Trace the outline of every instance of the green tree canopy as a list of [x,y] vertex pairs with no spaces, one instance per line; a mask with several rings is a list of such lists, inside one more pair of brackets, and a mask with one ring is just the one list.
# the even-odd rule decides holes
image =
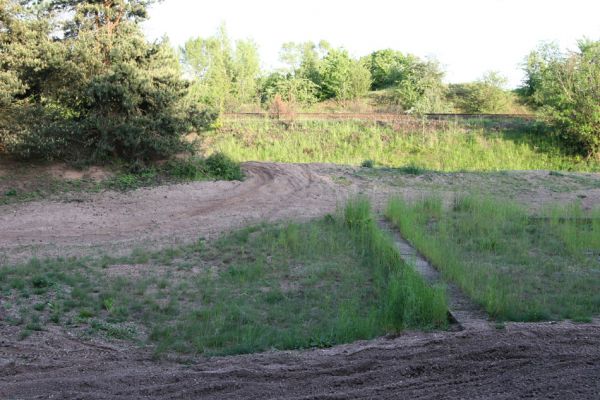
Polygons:
[[[6,73],[3,82],[12,82],[11,96],[3,95],[3,102],[15,110],[20,123],[3,126],[1,140],[10,151],[24,157],[39,157],[106,162],[116,158],[132,162],[143,162],[166,156],[182,149],[181,135],[201,120],[197,112],[180,107],[188,86],[182,79],[177,58],[166,40],[150,44],[144,37],[138,24],[145,17],[148,1],[125,0],[28,2],[23,6],[14,1],[2,0],[2,24],[0,48]],[[20,35],[12,34],[20,29]]]
[[391,87],[395,85],[407,76],[409,70],[415,61],[415,57],[408,55],[404,56],[401,52],[391,49],[377,50],[363,59],[370,72],[372,77],[372,89],[375,90]]
[[191,93],[192,101],[222,110],[253,101],[258,97],[258,81],[260,73],[260,62],[256,44],[250,40],[241,40],[237,41],[234,48],[223,24],[214,36],[206,38],[197,38],[188,40],[181,49],[182,60],[188,72],[193,78]]
[[577,51],[566,53],[561,52],[557,45],[547,44],[542,45],[528,56],[525,68],[526,76],[523,91],[529,99],[549,120],[556,128],[558,135],[572,145],[574,149],[584,154],[598,156],[600,152],[600,41],[594,41],[586,39],[580,41]]

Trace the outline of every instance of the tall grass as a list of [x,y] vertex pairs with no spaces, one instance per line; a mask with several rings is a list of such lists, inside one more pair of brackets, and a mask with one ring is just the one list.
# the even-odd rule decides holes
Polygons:
[[379,320],[395,329],[401,329],[405,327],[437,327],[444,326],[447,322],[447,307],[445,293],[442,287],[430,287],[414,269],[403,262],[392,240],[381,231],[373,219],[368,199],[360,198],[348,202],[344,210],[344,220],[366,264],[372,269],[381,307]]
[[249,120],[245,121],[226,121],[221,128],[205,136],[203,146],[204,152],[220,151],[238,161],[319,162],[358,165],[365,160],[373,160],[376,165],[392,167],[412,166],[424,169],[444,171],[548,170],[600,171],[600,164],[563,153],[557,141],[542,133],[530,122],[515,124],[491,124],[484,121],[466,124],[451,123],[446,127],[435,130],[412,128],[407,130],[373,122],[347,121],[300,121],[288,126],[269,120]]
[[440,198],[430,197],[411,204],[397,197],[389,202],[386,215],[417,248],[439,269],[446,278],[455,282],[472,298],[486,309],[491,315],[500,319],[528,321],[559,318],[588,319],[600,312],[600,210],[585,213],[577,203],[568,207],[551,206],[535,216],[531,215],[519,205],[510,201],[474,196],[456,197],[451,207],[444,207]]

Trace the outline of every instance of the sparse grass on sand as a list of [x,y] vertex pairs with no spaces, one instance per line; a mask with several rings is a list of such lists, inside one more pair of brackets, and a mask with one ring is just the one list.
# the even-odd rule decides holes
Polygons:
[[152,253],[140,250],[125,258],[33,260],[26,264],[0,267],[0,292],[3,298],[2,306],[9,322],[22,327],[24,337],[34,330],[43,330],[47,324],[57,324],[83,335],[99,334],[113,338],[134,340],[154,345],[158,353],[170,351],[211,355],[245,353],[265,350],[319,347],[396,332],[408,327],[429,329],[445,327],[447,322],[445,296],[442,289],[428,287],[417,273],[402,262],[391,241],[376,228],[366,200],[355,200],[336,215],[303,224],[261,225],[244,228],[210,243],[200,241],[196,244]]
[[446,207],[439,198],[431,197],[411,203],[398,198],[390,200],[385,214],[400,230],[443,274],[446,278],[455,282],[473,299],[484,307],[489,314],[501,320],[531,321],[564,318],[585,321],[600,313],[600,208],[586,213],[578,204],[547,206],[535,215],[531,215],[521,206],[510,201],[476,196],[458,196],[450,206]]
[[465,171],[533,170],[600,171],[600,162],[564,154],[558,142],[534,122],[517,120],[505,123],[481,120],[473,121],[449,122],[436,128],[394,127],[392,123],[379,123],[371,121],[297,121],[290,125],[267,119],[225,121],[219,129],[204,134],[203,151],[220,151],[238,161],[309,162],[333,163],[359,166],[366,160],[371,160],[370,165],[393,167],[407,167],[414,170]]

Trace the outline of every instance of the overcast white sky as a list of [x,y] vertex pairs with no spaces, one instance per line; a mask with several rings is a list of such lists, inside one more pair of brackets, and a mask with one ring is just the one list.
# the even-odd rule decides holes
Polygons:
[[325,39],[335,46],[343,46],[355,56],[362,56],[378,49],[391,48],[423,57],[436,57],[447,71],[446,82],[458,82],[474,80],[487,71],[497,70],[509,79],[509,86],[516,87],[522,79],[520,64],[528,52],[542,41],[557,41],[563,48],[574,49],[578,38],[600,39],[600,0],[415,0],[409,1],[359,0],[245,0],[165,0],[150,9],[150,20],[143,25],[147,36],[152,39],[167,35],[176,46],[192,37],[212,35],[223,21],[232,39],[253,39],[258,45],[264,68],[277,67],[281,44],[288,41],[317,41]]

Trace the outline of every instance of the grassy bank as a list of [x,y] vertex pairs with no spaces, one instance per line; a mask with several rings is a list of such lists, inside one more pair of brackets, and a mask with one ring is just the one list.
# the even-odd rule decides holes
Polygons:
[[400,199],[394,199],[389,202],[386,215],[417,248],[449,279],[457,283],[471,297],[497,319],[523,321],[566,318],[584,321],[600,313],[600,209],[586,213],[578,205],[547,207],[534,217],[520,206],[509,201],[469,196],[456,198],[451,206],[445,208],[439,198],[429,198],[413,203],[408,203]]
[[319,162],[359,165],[366,160],[372,160],[377,165],[391,167],[411,166],[415,168],[444,171],[463,171],[534,170],[542,169],[551,170],[600,171],[600,164],[562,153],[559,144],[539,131],[534,123],[525,121],[504,124],[491,121],[481,121],[451,122],[434,130],[428,129],[395,127],[391,124],[363,121],[299,121],[289,125],[266,119],[239,121],[226,121],[220,129],[205,135],[203,147],[205,151],[220,151],[238,161]]
[[0,290],[5,320],[21,327],[24,336],[53,324],[84,336],[100,335],[154,345],[159,353],[165,351],[209,354],[230,354],[260,351],[272,348],[285,349],[325,346],[396,332],[406,327],[425,328],[443,328],[447,322],[444,292],[426,286],[415,273],[402,263],[392,244],[374,227],[367,202],[361,201],[349,204],[344,213],[304,224],[262,225],[242,229],[211,243],[199,242],[193,245],[151,253],[140,250],[125,258],[33,260],[26,264],[0,267]]

